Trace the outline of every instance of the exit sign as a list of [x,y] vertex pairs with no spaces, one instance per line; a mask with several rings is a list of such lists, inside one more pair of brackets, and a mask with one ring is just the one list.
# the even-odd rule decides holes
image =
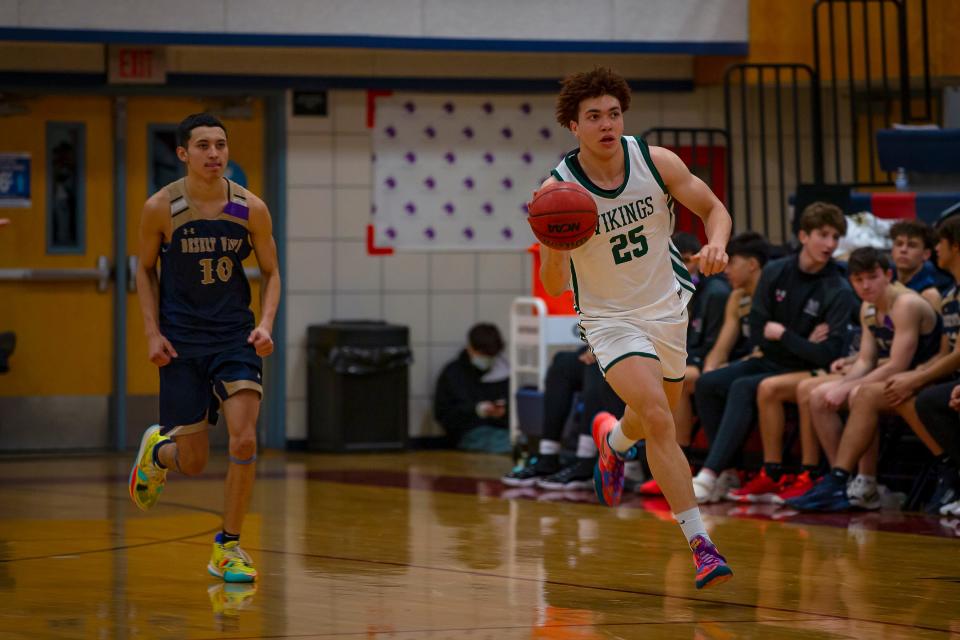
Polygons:
[[166,80],[166,62],[165,47],[157,46],[110,45],[108,49],[108,81],[112,84],[164,84]]

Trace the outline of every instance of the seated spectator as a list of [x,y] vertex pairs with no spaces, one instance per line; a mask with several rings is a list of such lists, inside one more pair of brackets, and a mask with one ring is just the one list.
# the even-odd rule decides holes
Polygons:
[[936,493],[941,493],[938,512],[944,516],[960,516],[960,471],[957,466],[960,459],[960,420],[957,415],[960,410],[960,384],[954,384],[951,390],[947,406],[952,412],[943,411],[942,404],[931,397],[932,402],[921,402],[927,389],[918,396],[918,410],[924,423],[928,425],[935,425],[931,431],[938,442],[943,442],[944,453],[938,455],[940,472]]
[[739,360],[750,353],[750,334],[749,315],[752,304],[752,299],[763,269],[767,262],[770,248],[767,242],[760,233],[753,232],[744,232],[734,237],[727,246],[729,261],[725,271],[728,280],[733,289],[726,302],[723,323],[716,341],[704,360],[702,369],[704,373],[720,368],[731,362]]
[[[700,420],[710,442],[710,449],[704,466],[693,480],[695,494],[699,503],[718,501],[738,484],[736,473],[730,468],[741,449],[754,422],[757,388],[763,379],[783,373],[828,367],[841,353],[848,321],[855,300],[846,281],[832,257],[840,237],[846,230],[846,221],[841,210],[834,205],[817,202],[807,207],[801,215],[799,237],[801,248],[800,253],[770,262],[764,267],[753,300],[749,318],[751,341],[758,348],[750,357],[702,375],[697,384],[695,397]],[[829,326],[827,338],[817,344],[809,339],[817,326],[825,323]]]
[[[863,301],[861,308],[861,344],[858,358],[840,378],[826,382],[815,389],[810,396],[810,418],[833,470],[821,482],[804,494],[786,501],[789,506],[804,510],[838,511],[852,508],[879,509],[881,505],[876,482],[876,457],[870,455],[870,465],[847,487],[851,471],[877,439],[877,414],[870,408],[865,419],[861,397],[870,397],[870,388],[881,393],[885,381],[891,376],[911,369],[933,357],[941,346],[942,324],[940,317],[920,295],[898,282],[893,282],[893,275],[885,255],[873,248],[862,248],[852,252],[848,267],[850,279],[858,295]],[[849,417],[845,430],[838,412],[849,406]]]
[[[696,319],[693,299],[688,306],[691,324],[688,330],[688,359],[681,399],[673,412],[677,428],[678,443],[688,456],[693,424],[693,396],[696,384],[702,372],[709,372],[749,354],[749,325],[747,320],[751,306],[752,296],[768,258],[769,246],[763,236],[755,232],[743,232],[728,242],[727,253],[730,259],[724,273],[732,290],[727,287],[727,296],[723,303],[722,317],[718,308],[719,286],[711,297],[712,304],[704,305],[706,310],[700,312],[700,321]],[[707,325],[715,335],[713,340],[696,343],[694,332],[695,321],[702,327]],[[640,488],[640,493],[647,495],[662,495],[656,480],[650,480]],[[695,275],[696,263],[689,260],[688,270]],[[680,249],[684,262],[688,263],[687,255]],[[711,317],[703,319],[707,313]],[[717,279],[713,276],[708,282]]]
[[[543,435],[538,446],[539,455],[529,457],[527,464],[504,475],[501,480],[505,485],[518,487],[535,486],[549,490],[593,489],[593,472],[597,449],[590,430],[594,416],[601,411],[608,411],[618,415],[624,412],[624,404],[605,380],[593,354],[586,346],[576,351],[561,351],[555,355],[545,377],[543,401]],[[565,467],[560,466],[561,439],[575,395],[579,392],[582,404],[575,461]]]
[[496,453],[507,453],[511,451],[507,417],[507,398],[509,394],[509,365],[502,353],[505,344],[495,324],[481,323],[470,328],[467,346],[456,359],[446,365],[438,378],[434,399],[434,415],[445,431],[451,445],[463,450]]
[[697,262],[693,258],[701,249],[700,241],[690,233],[677,232],[672,239],[696,287],[696,291],[687,305],[688,315],[687,342],[687,363],[680,400],[673,410],[677,431],[678,444],[688,453],[692,433],[693,417],[692,395],[706,356],[714,346],[724,321],[724,311],[731,289],[725,277],[720,274],[701,279]]
[[955,436],[951,426],[956,417],[948,410],[951,394],[960,369],[960,303],[960,218],[950,218],[938,227],[937,260],[938,266],[952,275],[955,284],[942,299],[940,308],[944,329],[944,335],[939,354],[913,371],[907,371],[893,376],[883,385],[882,394],[872,398],[877,414],[887,406],[903,418],[937,460],[937,486],[925,510],[936,514],[957,497],[958,487],[957,469],[958,461],[948,447]]
[[891,253],[896,269],[896,280],[915,291],[928,301],[934,309],[939,309],[941,296],[936,284],[936,273],[929,261],[938,238],[932,228],[921,220],[904,220],[893,225],[890,230],[890,238],[893,245]]

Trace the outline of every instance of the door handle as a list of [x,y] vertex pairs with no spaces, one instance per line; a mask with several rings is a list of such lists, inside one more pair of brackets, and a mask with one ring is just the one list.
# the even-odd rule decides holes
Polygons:
[[98,256],[95,268],[12,268],[0,269],[0,281],[39,282],[96,282],[98,291],[102,293],[108,290],[112,272],[109,259],[105,256]]

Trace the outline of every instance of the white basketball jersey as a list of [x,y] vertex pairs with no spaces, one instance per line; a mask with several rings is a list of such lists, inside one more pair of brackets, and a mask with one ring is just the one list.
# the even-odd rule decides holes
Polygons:
[[637,314],[648,320],[679,318],[695,289],[692,280],[671,240],[674,224],[672,201],[652,161],[646,143],[640,138],[623,136],[621,140],[625,156],[624,182],[618,189],[601,189],[589,180],[578,161],[579,150],[571,151],[551,174],[559,180],[579,183],[591,193],[597,205],[599,220],[594,236],[583,245],[570,252],[572,280],[576,310],[585,318],[598,318]]

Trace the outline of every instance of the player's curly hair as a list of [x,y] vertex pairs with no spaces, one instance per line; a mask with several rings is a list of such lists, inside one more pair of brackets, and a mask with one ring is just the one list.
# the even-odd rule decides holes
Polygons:
[[556,119],[561,126],[569,128],[570,122],[578,120],[579,106],[583,100],[608,95],[612,96],[619,101],[622,112],[626,112],[629,108],[631,99],[630,89],[626,81],[611,69],[604,67],[596,67],[592,71],[578,73],[565,77],[561,82],[561,89],[556,102]]

